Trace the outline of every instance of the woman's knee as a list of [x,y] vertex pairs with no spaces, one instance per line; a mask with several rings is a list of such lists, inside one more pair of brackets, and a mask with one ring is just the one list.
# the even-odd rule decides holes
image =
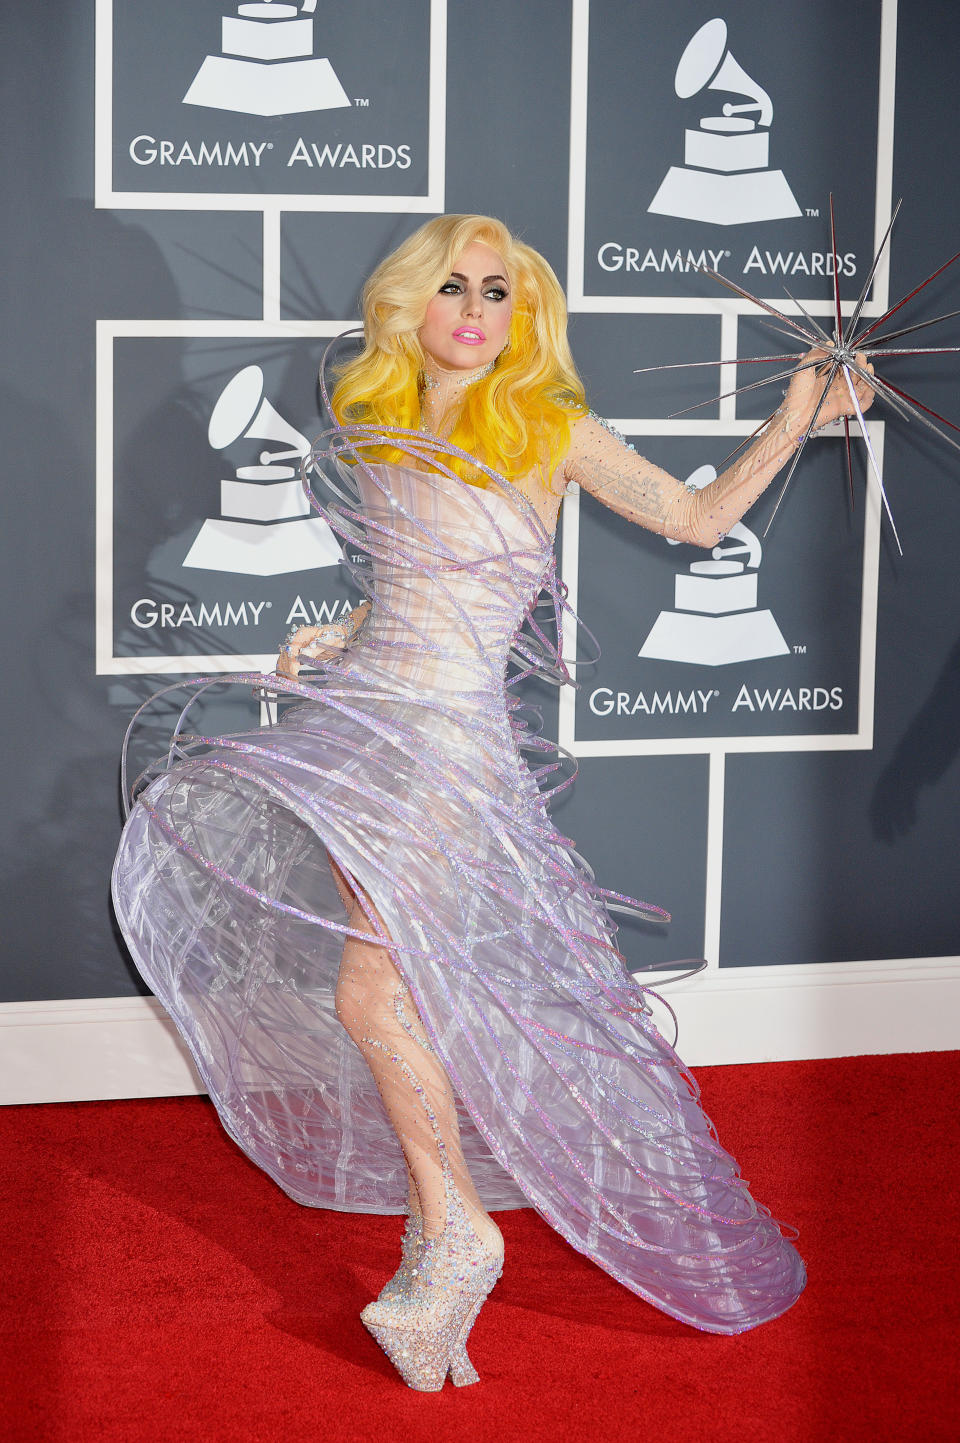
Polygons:
[[335,993],[335,1008],[337,1017],[355,1041],[371,1030],[384,1035],[397,1029],[396,998],[403,983],[387,952],[374,935],[368,943],[349,937],[345,946]]
[[[372,980],[367,961],[370,945],[352,937],[347,937],[340,964],[334,1000],[335,1010],[338,1019],[352,1037],[356,1037],[362,1029],[363,1020],[369,1009],[373,995]],[[356,926],[358,919],[355,914],[360,910],[355,905],[349,916],[349,925],[355,930],[365,930]]]
[[347,911],[347,926],[354,935],[346,936],[334,999],[336,1015],[351,1037],[358,1040],[369,1025],[372,1016],[391,1009],[393,995],[401,985],[401,979],[392,962],[388,951],[389,939],[383,922],[367,897],[347,881],[339,866],[330,858],[331,869]]
[[361,1029],[364,1009],[362,996],[352,979],[345,978],[342,967],[335,992],[334,1005],[337,1018],[352,1038],[358,1035]]
[[372,1016],[382,1011],[385,1000],[397,975],[381,942],[359,904],[355,901],[348,917],[348,925],[354,933],[366,933],[370,940],[355,936],[347,936],[341,959],[334,999],[336,1015],[351,1036],[355,1038],[368,1026]]

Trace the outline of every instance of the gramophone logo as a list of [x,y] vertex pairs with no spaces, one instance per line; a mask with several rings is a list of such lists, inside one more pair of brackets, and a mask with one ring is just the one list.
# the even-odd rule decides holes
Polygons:
[[183,563],[184,567],[266,577],[336,565],[340,562],[340,547],[325,521],[312,515],[299,478],[299,462],[309,451],[309,441],[277,412],[264,395],[264,375],[259,365],[249,365],[237,373],[224,388],[213,409],[208,428],[209,443],[221,452],[241,438],[276,442],[286,449],[260,452],[257,464],[238,467],[234,475],[221,481],[221,516],[205,520]]
[[186,104],[260,116],[279,116],[350,106],[350,102],[328,59],[314,57],[314,19],[317,0],[305,0],[301,6],[269,0],[264,3],[241,3],[236,14],[221,17],[221,55],[207,55],[182,101]]
[[[739,521],[733,525],[721,544],[714,548],[710,560],[696,561],[675,577],[674,609],[661,611],[638,654],[642,658],[718,666],[789,654],[789,648],[771,611],[758,608],[758,570],[763,555],[760,540],[751,529]],[[688,478],[687,485],[698,490],[717,478],[713,466],[702,466]]]
[[723,102],[719,115],[703,115],[697,129],[685,129],[684,166],[671,166],[648,209],[650,213],[720,225],[732,225],[801,216],[801,212],[782,170],[769,168],[769,132],[774,106],[768,93],[744,71],[727,48],[727,24],[722,18],[713,18],[697,30],[685,48],[675,72],[675,90],[679,99],[689,99],[703,91],[717,91],[744,97],[744,103]]

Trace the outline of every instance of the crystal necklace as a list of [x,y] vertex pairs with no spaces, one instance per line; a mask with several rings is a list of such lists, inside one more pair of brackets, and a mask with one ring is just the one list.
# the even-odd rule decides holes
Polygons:
[[441,370],[438,366],[434,372],[426,369],[422,372],[422,390],[432,391],[444,384],[451,389],[460,390],[491,374],[496,364],[496,358],[485,365],[470,371],[453,371]]

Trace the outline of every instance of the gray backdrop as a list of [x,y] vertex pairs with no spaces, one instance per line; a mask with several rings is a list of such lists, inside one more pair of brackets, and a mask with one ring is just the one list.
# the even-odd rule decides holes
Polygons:
[[[321,0],[293,86],[340,86],[349,104],[275,116],[261,62],[249,56],[223,80],[221,19],[238,17],[226,0],[100,5],[98,33],[92,0],[5,7],[4,143],[7,306],[2,400],[9,503],[2,541],[8,654],[3,824],[3,1000],[115,997],[141,989],[111,920],[107,882],[120,824],[117,750],[130,711],[180,663],[270,653],[292,615],[335,614],[350,597],[335,565],[265,576],[183,563],[205,524],[226,514],[220,487],[282,444],[254,436],[214,449],[206,429],[221,389],[245,367],[261,367],[264,396],[300,435],[321,429],[314,378],[324,340],[314,323],[355,318],[359,287],[373,263],[437,209],[494,212],[545,253],[576,295],[570,335],[594,407],[630,424],[636,447],[684,476],[723,458],[734,443],[714,402],[684,435],[666,424],[671,412],[712,395],[713,373],[634,376],[636,366],[720,355],[721,319],[689,304],[717,292],[691,268],[701,252],[760,294],[826,300],[827,194],[836,192],[846,299],[856,295],[891,188],[885,167],[892,121],[893,194],[906,198],[891,250],[894,300],[960,245],[960,207],[948,157],[956,135],[960,11],[937,0],[900,5],[894,83],[881,95],[881,3],[772,6],[759,0],[727,0],[727,47],[699,46],[699,91],[678,97],[673,75],[689,39],[718,11],[702,2],[503,0],[449,6],[447,41],[428,64],[428,35],[443,13],[425,0]],[[583,675],[571,725],[585,752],[579,781],[557,816],[605,884],[660,902],[676,915],[669,932],[628,931],[623,945],[636,962],[694,955],[703,948],[708,746],[728,745],[723,832],[721,966],[936,956],[960,952],[955,886],[960,675],[956,573],[960,466],[945,446],[894,420],[884,428],[884,473],[906,554],[867,534],[862,478],[851,510],[837,441],[812,447],[750,575],[785,647],[781,653],[717,664],[637,655],[697,555],[631,528],[585,499],[577,516],[579,605],[603,645],[603,658]],[[960,417],[953,360],[889,363],[934,408]],[[708,175],[713,213],[684,217],[647,208],[673,168],[667,208],[690,189],[684,130]],[[862,586],[878,577],[876,652],[865,692],[861,653]],[[264,267],[279,278],[278,320],[308,322],[304,334],[265,334]],[[765,149],[766,157],[730,181],[716,137]],[[926,290],[916,315],[957,308],[960,278],[949,273]],[[235,725],[249,697],[210,700],[205,726]],[[207,88],[236,109],[183,103],[208,56]],[[744,73],[723,95],[708,85],[727,48]],[[741,356],[771,339],[744,317],[731,334]],[[745,106],[740,129],[716,130],[724,102]],[[762,212],[744,223],[722,209],[750,203]],[[760,416],[759,402],[744,402],[726,421]],[[773,498],[748,520],[762,533]],[[657,756],[681,739],[693,750]]]

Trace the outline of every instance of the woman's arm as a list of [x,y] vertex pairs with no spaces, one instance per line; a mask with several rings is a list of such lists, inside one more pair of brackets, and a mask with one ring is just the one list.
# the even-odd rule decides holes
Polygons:
[[[564,464],[564,475],[624,518],[671,538],[708,548],[714,546],[758,498],[796,450],[816,410],[824,385],[813,367],[794,375],[784,401],[764,430],[741,457],[710,484],[696,491],[636,453],[620,436],[591,414],[576,421],[571,429],[571,445]],[[817,416],[817,427],[851,411],[851,400],[844,384],[835,381]],[[872,392],[864,382],[856,381],[857,397],[864,412],[872,402]]]

